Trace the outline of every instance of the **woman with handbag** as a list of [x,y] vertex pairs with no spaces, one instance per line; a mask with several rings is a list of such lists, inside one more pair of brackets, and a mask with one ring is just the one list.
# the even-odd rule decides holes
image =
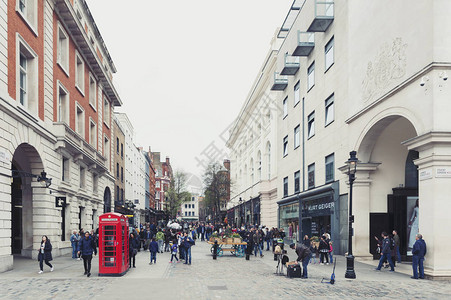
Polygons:
[[38,258],[40,267],[40,271],[37,273],[42,274],[43,272],[43,262],[51,268],[50,270],[52,273],[54,269],[50,262],[52,259],[52,253],[51,255],[52,247],[50,241],[46,235],[45,234],[42,238],[38,255]]
[[139,242],[135,236],[134,232],[130,234],[129,243],[129,261],[130,269],[132,266],[132,259],[133,261],[133,268],[135,268],[135,257],[138,252],[138,250],[140,246]]

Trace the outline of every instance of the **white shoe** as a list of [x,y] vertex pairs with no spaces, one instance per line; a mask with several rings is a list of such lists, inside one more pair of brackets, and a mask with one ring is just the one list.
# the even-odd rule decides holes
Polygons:
[[79,258],[76,260],[80,261],[82,259]]
[[53,266],[52,268],[51,266],[50,272],[53,272],[54,270]]
[[329,265],[329,263],[326,263],[326,265]]
[[38,274],[42,274],[43,272],[41,269],[38,273]]

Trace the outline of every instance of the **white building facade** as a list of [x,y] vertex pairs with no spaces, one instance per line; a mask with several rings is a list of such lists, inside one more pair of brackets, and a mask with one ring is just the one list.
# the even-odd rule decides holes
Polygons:
[[[335,243],[333,249],[340,253],[347,252],[349,192],[347,170],[344,163],[349,157],[350,151],[355,150],[359,161],[353,191],[354,236],[353,245],[354,255],[360,258],[370,258],[375,254],[374,235],[380,236],[381,231],[391,232],[394,228],[400,233],[402,258],[409,261],[415,234],[421,232],[429,246],[425,268],[426,276],[439,279],[451,277],[451,264],[446,253],[451,245],[446,236],[447,216],[451,205],[447,198],[451,191],[451,124],[449,120],[451,87],[448,79],[451,63],[451,43],[448,38],[451,22],[444,12],[451,10],[449,1],[328,1],[295,1],[279,33],[282,42],[278,53],[272,90],[277,93],[275,100],[283,109],[277,120],[277,179],[279,226],[284,227],[293,240],[299,240],[303,234],[314,235],[330,232]],[[235,168],[242,169],[250,162],[238,161]]]

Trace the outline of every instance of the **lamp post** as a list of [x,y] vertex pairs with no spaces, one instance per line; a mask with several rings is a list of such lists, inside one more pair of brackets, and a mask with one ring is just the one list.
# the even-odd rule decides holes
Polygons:
[[355,180],[355,176],[357,164],[359,161],[356,156],[356,151],[350,151],[350,158],[347,160],[346,164],[348,168],[349,184],[350,191],[349,192],[349,220],[348,222],[349,226],[348,249],[348,254],[346,258],[347,262],[347,266],[345,276],[345,278],[355,279],[356,277],[354,266],[354,258],[352,250],[352,241],[353,229],[352,224],[354,221],[354,217],[352,214],[352,197],[353,183]]

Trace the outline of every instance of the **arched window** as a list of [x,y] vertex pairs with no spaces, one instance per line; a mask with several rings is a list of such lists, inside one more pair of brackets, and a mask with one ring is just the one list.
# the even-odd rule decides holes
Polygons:
[[254,181],[254,163],[253,158],[251,158],[250,163],[249,169],[250,175],[250,185],[253,185]]
[[260,181],[261,179],[261,170],[262,166],[261,155],[261,151],[258,151],[257,158],[257,180]]

